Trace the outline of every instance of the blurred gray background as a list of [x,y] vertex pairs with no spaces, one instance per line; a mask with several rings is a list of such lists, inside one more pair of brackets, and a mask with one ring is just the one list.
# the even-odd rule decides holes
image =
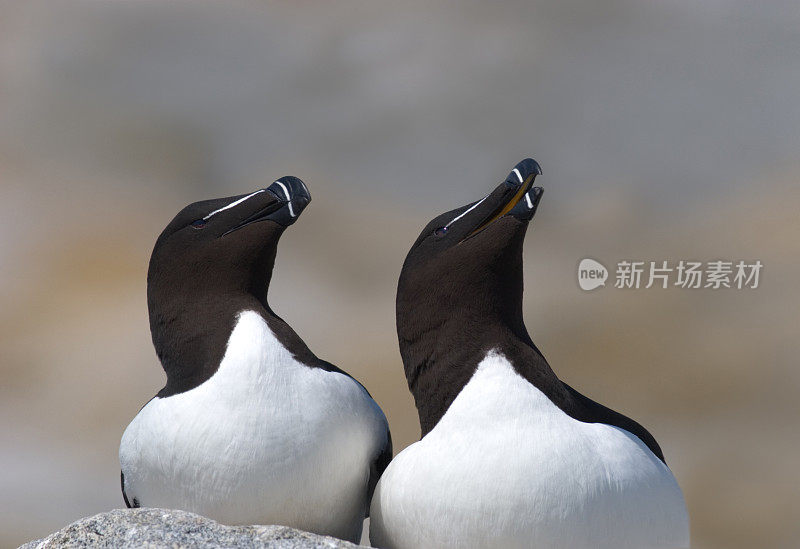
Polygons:
[[[289,173],[307,181],[315,201],[281,241],[270,302],[317,354],[351,372],[367,386],[389,416],[397,451],[419,438],[417,416],[403,376],[394,329],[394,288],[406,251],[430,217],[484,195],[518,160],[531,155],[543,165],[545,196],[526,244],[526,320],[533,337],[559,375],[582,392],[642,422],[659,440],[688,500],[695,548],[795,547],[800,536],[798,455],[800,451],[797,353],[800,258],[800,4],[794,1],[427,2],[52,2],[0,1],[0,545],[10,547],[62,527],[77,518],[121,506],[117,453],[120,434],[138,410],[165,382],[149,339],[144,280],[150,251],[159,232],[181,207],[196,200],[248,192]],[[576,286],[576,263],[588,255],[612,267],[619,260],[762,260],[764,270],[757,290],[581,290]]]

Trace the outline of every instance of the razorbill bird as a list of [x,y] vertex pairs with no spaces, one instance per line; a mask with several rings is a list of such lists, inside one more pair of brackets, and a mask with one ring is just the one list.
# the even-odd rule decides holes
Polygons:
[[519,163],[496,189],[479,201],[438,216],[426,226],[408,254],[400,275],[396,305],[398,337],[407,380],[418,410],[423,438],[398,454],[381,477],[372,501],[370,539],[378,547],[394,548],[487,547],[553,549],[636,549],[689,546],[688,518],[682,494],[654,438],[638,423],[593,401],[559,380],[526,331],[522,311],[523,276],[522,251],[525,232],[542,196],[542,189],[531,185],[541,170],[535,161],[527,159]]
[[123,496],[127,505],[185,509],[227,524],[278,524],[358,542],[375,482],[391,458],[391,439],[385,416],[362,385],[340,369],[313,354],[293,329],[270,309],[267,294],[279,239],[311,200],[309,192],[300,178],[286,177],[250,194],[193,203],[182,210],[159,235],[149,264],[147,292],[152,340],[167,377],[166,386],[140,410],[123,434],[120,447]]

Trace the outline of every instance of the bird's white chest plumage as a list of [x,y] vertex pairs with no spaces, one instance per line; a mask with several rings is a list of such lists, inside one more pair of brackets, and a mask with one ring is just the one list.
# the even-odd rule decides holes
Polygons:
[[370,539],[375,546],[392,548],[485,547],[556,549],[640,549],[660,547],[681,548],[689,546],[688,517],[680,488],[669,469],[635,436],[622,429],[604,424],[578,422],[552,403],[541,391],[521,377],[501,354],[490,351],[434,429],[396,456],[381,478],[372,501]]
[[120,457],[128,499],[136,498],[143,506],[187,509],[228,524],[281,524],[347,539],[358,538],[365,510],[370,466],[386,439],[386,421],[379,407],[356,381],[342,374],[309,367],[297,362],[275,337],[264,320],[254,311],[240,313],[217,373],[198,387],[166,398],[154,398],[139,413],[123,434]]

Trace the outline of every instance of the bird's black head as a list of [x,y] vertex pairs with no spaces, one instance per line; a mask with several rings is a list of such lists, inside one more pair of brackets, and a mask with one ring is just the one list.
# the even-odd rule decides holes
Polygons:
[[[538,163],[527,158],[516,165],[505,179],[483,199],[438,216],[425,227],[406,257],[399,280],[397,298],[397,327],[401,352],[409,385],[416,398],[424,435],[450,402],[440,401],[437,385],[451,381],[448,376],[472,374],[453,370],[446,362],[466,363],[485,353],[495,341],[510,334],[532,345],[522,320],[522,247],[527,227],[535,212],[543,191],[533,186],[534,178],[542,173]],[[420,381],[421,373],[432,368],[438,372]],[[424,409],[432,406],[437,408],[431,412]]]
[[297,177],[285,176],[267,187],[248,194],[197,202],[184,207],[167,226],[158,238],[151,256],[147,281],[147,292],[151,332],[156,351],[168,375],[168,390],[192,385],[218,363],[221,356],[216,356],[224,347],[238,312],[245,309],[269,311],[267,294],[279,240],[285,229],[297,219],[311,199],[305,184]]
[[180,294],[193,288],[213,293],[246,291],[260,298],[265,297],[273,266],[278,242],[284,230],[296,220],[312,198],[303,182],[295,177],[287,176],[276,181],[268,187],[248,194],[197,202],[184,207],[162,232],[156,243],[151,257],[148,275],[148,299],[163,299],[166,294]]
[[[522,279],[521,261],[524,236],[542,195],[542,188],[533,186],[534,177],[542,173],[538,163],[527,158],[515,166],[506,179],[483,199],[437,216],[424,229],[407,255],[400,277],[398,289],[398,326],[413,332],[422,329],[425,324],[445,321],[445,317],[471,315],[483,319],[506,318],[521,305]],[[419,309],[426,309],[422,316]]]

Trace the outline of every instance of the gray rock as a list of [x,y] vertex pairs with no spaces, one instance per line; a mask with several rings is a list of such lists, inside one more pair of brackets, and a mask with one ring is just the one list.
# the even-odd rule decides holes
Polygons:
[[184,511],[148,508],[135,509],[119,509],[81,519],[46,537],[23,545],[20,549],[73,548],[103,547],[124,549],[145,547],[149,549],[166,548],[173,549],[227,547],[294,549],[304,548],[357,548],[354,544],[331,537],[314,534],[282,526],[226,526],[204,517]]

